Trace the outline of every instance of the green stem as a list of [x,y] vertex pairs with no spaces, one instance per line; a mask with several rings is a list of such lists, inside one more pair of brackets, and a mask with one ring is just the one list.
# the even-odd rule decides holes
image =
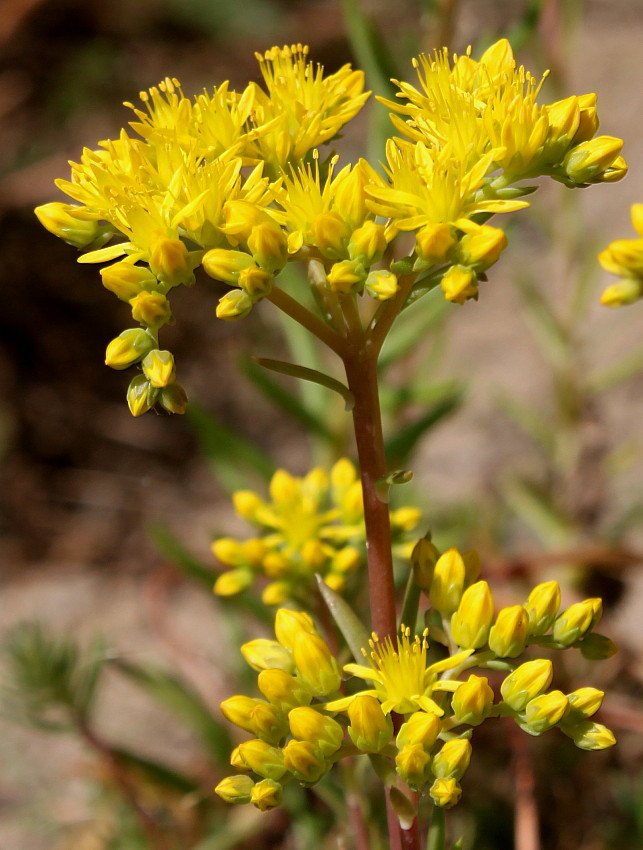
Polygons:
[[445,839],[446,835],[445,822],[445,814],[444,809],[438,806],[434,806],[432,816],[426,850],[445,850]]
[[346,347],[344,341],[340,335],[283,290],[274,286],[271,291],[265,298],[304,327],[324,343],[333,351],[342,358]]

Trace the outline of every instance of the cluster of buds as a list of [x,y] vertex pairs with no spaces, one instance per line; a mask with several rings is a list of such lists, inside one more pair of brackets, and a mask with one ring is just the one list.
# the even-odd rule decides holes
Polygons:
[[[280,469],[274,475],[269,486],[269,502],[250,490],[237,491],[232,497],[237,514],[256,527],[259,535],[242,541],[229,537],[218,538],[212,545],[213,555],[228,569],[219,576],[213,589],[220,597],[233,595],[252,585],[258,576],[265,576],[270,580],[263,590],[262,601],[269,605],[281,604],[287,599],[308,602],[316,573],[335,591],[344,591],[350,577],[362,563],[365,535],[362,490],[354,465],[346,457],[335,463],[329,471],[317,467],[299,479]],[[403,557],[409,554],[410,544],[404,542],[404,535],[416,528],[421,513],[415,508],[403,507],[390,512],[396,554]]]
[[[258,673],[258,685],[264,700],[239,695],[224,701],[222,711],[229,720],[256,737],[235,749],[230,763],[242,773],[223,780],[215,790],[227,802],[252,803],[262,810],[280,804],[284,782],[294,779],[305,785],[315,784],[343,757],[377,753],[390,767],[380,773],[393,785],[396,775],[418,792],[428,794],[436,805],[449,808],[459,801],[462,791],[460,783],[472,756],[472,730],[490,718],[510,718],[524,731],[536,737],[556,726],[583,750],[602,750],[616,743],[611,730],[592,719],[602,702],[604,692],[585,686],[568,693],[549,689],[555,672],[550,658],[517,659],[529,644],[556,650],[577,646],[590,658],[607,658],[614,650],[612,642],[592,631],[601,614],[600,602],[594,598],[575,604],[560,612],[560,588],[553,580],[534,587],[524,604],[501,609],[495,617],[491,593],[485,581],[476,581],[479,561],[475,553],[461,554],[454,548],[441,555],[424,539],[415,548],[413,563],[416,577],[430,594],[432,607],[443,623],[432,627],[432,637],[447,653],[429,663],[428,629],[415,638],[403,626],[397,640],[379,641],[375,634],[363,653],[369,664],[344,664],[343,673],[366,680],[373,686],[349,695],[342,694],[342,671],[308,614],[278,609],[275,624],[276,640],[257,639],[241,647],[245,658]],[[494,679],[471,670],[506,672],[496,693]]]
[[621,278],[617,283],[613,283],[605,289],[601,297],[601,302],[607,306],[614,307],[629,304],[643,297],[643,204],[633,204],[631,210],[631,218],[633,226],[640,238],[636,239],[622,239],[612,242],[605,250],[600,253],[598,258],[603,268]]

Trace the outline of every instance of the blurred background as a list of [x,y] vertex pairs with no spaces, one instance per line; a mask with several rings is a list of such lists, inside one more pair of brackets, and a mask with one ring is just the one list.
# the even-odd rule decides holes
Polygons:
[[[488,742],[490,754],[468,786],[469,808],[459,816],[473,848],[511,849],[516,787],[525,806],[536,798],[543,812],[543,848],[643,848],[642,742],[643,534],[641,305],[613,312],[597,305],[608,276],[595,263],[595,254],[614,238],[631,238],[629,206],[643,200],[643,77],[639,56],[643,35],[643,5],[637,0],[272,0],[82,0],[4,0],[0,5],[0,225],[2,232],[0,339],[0,637],[14,636],[17,622],[39,620],[46,633],[87,643],[100,632],[111,654],[180,675],[216,717],[217,701],[238,689],[236,667],[223,656],[236,652],[239,632],[206,587],[208,572],[216,569],[208,548],[215,533],[246,533],[230,507],[228,492],[247,480],[261,488],[261,473],[240,479],[231,462],[245,450],[235,436],[257,444],[262,462],[301,474],[315,461],[352,451],[341,414],[329,442],[311,447],[303,432],[301,411],[288,410],[247,365],[249,354],[272,356],[285,346],[279,320],[267,303],[240,324],[226,324],[213,317],[219,291],[205,278],[173,299],[176,324],[166,334],[195,409],[189,417],[131,417],[124,401],[127,378],[103,366],[105,344],[124,328],[128,309],[100,286],[96,267],[76,264],[74,251],[45,231],[33,215],[33,206],[62,198],[53,185],[85,146],[116,136],[131,114],[121,105],[166,76],[179,77],[187,96],[229,78],[234,88],[260,78],[254,54],[276,44],[309,43],[311,56],[332,72],[347,61],[366,69],[368,87],[387,96],[386,72],[411,80],[410,57],[441,45],[481,50],[502,34],[510,38],[519,58],[538,77],[547,67],[546,99],[597,91],[602,133],[623,137],[631,173],[620,183],[574,192],[548,184],[533,198],[533,210],[509,229],[510,247],[475,302],[435,314],[433,344],[414,347],[390,376],[388,422],[401,432],[428,398],[436,414],[404,448],[416,477],[403,502],[420,504],[445,545],[478,546],[501,605],[523,599],[523,583],[559,578],[571,599],[602,594],[608,604],[604,631],[619,642],[621,653],[603,665],[571,661],[568,674],[609,690],[603,717],[623,743],[613,752],[588,756],[560,751],[560,741]],[[108,668],[97,699],[96,725],[104,739],[141,759],[135,780],[169,821],[165,846],[136,831],[106,753],[75,734],[56,735],[3,719],[0,730],[0,847],[15,850],[173,847],[198,848],[337,846],[324,806],[294,835],[287,814],[228,813],[207,795],[226,765],[215,760],[165,689]],[[380,153],[385,108],[372,104],[336,145],[345,162]],[[189,777],[192,786],[164,785],[149,763]]]

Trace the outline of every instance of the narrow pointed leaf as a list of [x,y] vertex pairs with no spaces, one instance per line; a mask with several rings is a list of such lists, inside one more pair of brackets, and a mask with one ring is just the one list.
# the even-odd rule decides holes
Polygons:
[[362,649],[368,647],[369,635],[368,631],[346,600],[329,587],[318,574],[316,578],[320,592],[331,614],[343,636],[354,658],[358,662],[363,658]]
[[463,392],[458,392],[431,407],[421,416],[402,429],[386,442],[386,456],[393,462],[405,462],[417,444],[424,434],[446,417],[458,409],[462,402]]
[[345,409],[348,411],[354,407],[354,398],[352,392],[341,382],[317,370],[302,366],[268,358],[253,358],[259,365],[267,369],[283,374],[318,384],[339,394],[344,399],[345,405]]
[[405,794],[396,787],[391,787],[389,791],[391,804],[398,817],[401,826],[404,831],[410,829],[417,815],[417,809]]

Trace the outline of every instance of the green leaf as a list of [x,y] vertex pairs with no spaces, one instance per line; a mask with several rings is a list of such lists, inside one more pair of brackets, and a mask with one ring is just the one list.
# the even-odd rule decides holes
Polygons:
[[352,410],[355,402],[353,394],[343,383],[324,373],[307,367],[268,358],[253,357],[254,361],[266,369],[282,374],[319,385],[337,393],[344,399],[346,411]]
[[408,578],[404,598],[400,623],[409,628],[413,635],[415,631],[421,591],[419,585],[415,582],[413,572],[411,569]]
[[544,451],[550,456],[556,451],[556,433],[550,422],[535,409],[526,404],[516,397],[505,392],[497,396],[497,404],[521,431],[529,437]]
[[388,504],[390,500],[390,486],[398,484],[404,484],[409,482],[413,479],[413,474],[411,470],[396,470],[384,476],[377,481],[375,485],[375,491],[378,499],[385,504]]
[[570,341],[569,333],[557,316],[537,285],[532,281],[524,276],[516,278],[524,306],[523,315],[546,361],[554,367],[559,368],[568,362]]
[[403,318],[394,323],[386,338],[378,364],[380,370],[384,370],[404,356],[415,349],[428,338],[435,333],[436,329],[444,325],[452,310],[451,306],[442,298],[437,298],[426,299],[422,305],[416,307],[417,301],[413,302],[404,312]]
[[586,388],[590,394],[599,395],[628,381],[639,375],[643,372],[643,347],[637,347],[620,359],[610,363],[602,369],[590,374],[586,380]]
[[408,458],[420,439],[433,427],[461,406],[463,395],[459,388],[449,397],[434,405],[419,417],[401,429],[386,442],[385,450],[387,458],[394,463],[403,463]]
[[201,450],[209,462],[220,485],[229,493],[247,487],[249,478],[258,475],[268,481],[274,473],[275,466],[268,456],[252,442],[219,421],[193,401],[189,406],[185,414],[197,437]]
[[171,673],[159,669],[140,666],[121,658],[112,659],[113,666],[184,722],[201,740],[212,757],[222,765],[228,764],[232,745],[231,737],[226,727],[215,719],[201,696],[188,684]]
[[562,508],[553,503],[551,495],[545,489],[535,482],[515,476],[506,479],[502,485],[502,495],[508,505],[538,537],[545,545],[563,547],[571,544],[574,537],[574,530],[572,521]]
[[408,797],[396,787],[394,786],[389,789],[390,801],[393,808],[398,817],[402,829],[409,829],[413,823],[417,815],[417,809]]
[[318,574],[316,578],[320,592],[331,614],[342,634],[355,660],[359,662],[363,658],[362,649],[369,646],[369,633],[357,615],[346,600],[329,587]]
[[198,783],[164,764],[141,756],[126,749],[114,748],[110,751],[119,762],[140,775],[142,779],[153,782],[155,784],[183,794],[190,794],[200,790]]

